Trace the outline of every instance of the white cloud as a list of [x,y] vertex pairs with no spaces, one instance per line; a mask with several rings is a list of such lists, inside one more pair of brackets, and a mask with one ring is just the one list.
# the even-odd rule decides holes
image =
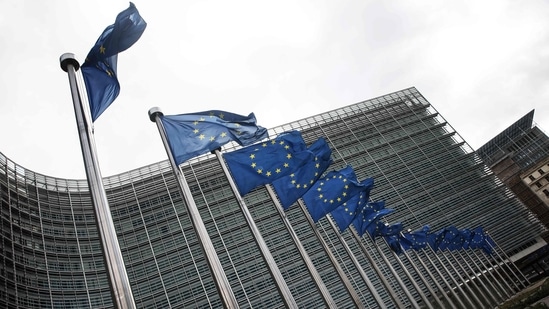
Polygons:
[[[281,1],[269,3],[254,1],[162,1],[134,2],[148,23],[147,30],[134,46],[120,54],[118,71],[121,87],[120,97],[96,122],[95,136],[103,175],[111,175],[167,158],[156,128],[147,118],[148,108],[159,106],[168,114],[192,112],[211,109],[223,109],[240,114],[255,113],[261,126],[271,127],[415,85],[474,149],[478,147],[532,109],[536,109],[535,120],[549,131],[549,91],[547,76],[549,49],[549,4],[541,0],[516,3],[512,1],[467,1],[463,2],[417,1]],[[17,163],[37,172],[58,177],[84,178],[84,172],[67,77],[59,68],[58,57],[65,52],[74,52],[81,62],[102,31],[129,2],[123,0],[84,2],[61,0],[47,2],[19,1],[0,1],[0,28],[16,30],[3,32],[0,38],[0,57],[3,67],[0,78],[0,151]]]

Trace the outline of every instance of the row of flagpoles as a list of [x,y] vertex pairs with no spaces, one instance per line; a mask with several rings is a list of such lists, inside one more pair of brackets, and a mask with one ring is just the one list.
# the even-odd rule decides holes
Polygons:
[[[224,111],[209,111],[191,114],[165,116],[156,107],[148,112],[154,122],[160,123],[159,130],[169,156],[180,159],[173,161],[173,169],[183,178],[179,165],[189,159],[211,151],[215,153],[253,233],[256,241],[287,307],[292,308],[297,306],[246,206],[242,197],[258,187],[265,185],[275,204],[285,210],[297,203],[306,215],[314,231],[320,219],[326,217],[333,230],[339,230],[338,236],[348,255],[380,308],[387,307],[341,234],[352,224],[357,242],[361,244],[361,237],[367,233],[409,300],[416,308],[420,306],[375,242],[377,237],[383,236],[386,244],[396,253],[395,258],[426,306],[433,309],[430,301],[397,255],[403,253],[412,261],[404,252],[409,249],[422,250],[429,244],[433,252],[448,250],[469,249],[481,249],[492,255],[494,243],[481,227],[472,230],[459,230],[452,226],[435,233],[429,233],[428,226],[419,231],[403,233],[402,223],[388,225],[380,219],[394,211],[386,208],[383,201],[370,201],[369,197],[374,181],[370,178],[358,182],[351,166],[324,174],[331,162],[331,151],[324,139],[320,138],[308,148],[298,131],[285,132],[273,139],[253,144],[264,139],[266,135],[265,130],[255,124],[255,118],[252,113],[247,117],[235,115]],[[469,304],[465,305],[458,295],[454,297],[461,307],[493,305],[502,300],[492,295],[493,288],[479,291],[483,296],[484,302],[466,284],[469,296],[465,298]],[[309,270],[323,296],[327,308],[335,306],[314,266],[308,266]],[[357,307],[362,307],[363,303],[343,271],[336,266],[338,273]],[[232,140],[245,147],[238,150],[221,155],[219,147]],[[376,270],[395,303],[402,307],[401,301],[380,270]],[[415,264],[411,264],[439,306],[445,307]],[[311,265],[305,251],[300,251],[307,265]],[[294,237],[297,247],[301,247],[298,237]],[[332,265],[339,265],[338,260],[332,259]],[[287,222],[288,230],[292,233],[291,223]],[[323,236],[317,234],[319,241],[324,242]],[[371,265],[377,269],[376,262],[370,261]],[[325,251],[330,252],[329,246],[324,245]],[[457,288],[461,288],[459,283],[455,282]],[[446,302],[453,304],[449,297]],[[370,256],[365,248],[365,255]]]
[[[392,257],[426,306],[433,308],[430,300],[408,269],[408,263],[439,307],[445,307],[430,283],[433,283],[448,305],[453,308],[485,307],[496,304],[520,287],[515,282],[528,282],[517,269],[513,269],[505,261],[508,257],[497,256],[501,264],[492,265],[489,258],[479,256],[476,251],[463,249],[481,249],[488,255],[499,254],[494,241],[480,228],[460,230],[452,226],[432,234],[427,226],[417,231],[405,231],[401,223],[387,224],[383,219],[395,210],[385,207],[384,201],[372,201],[369,195],[375,183],[372,177],[359,181],[351,166],[325,173],[332,162],[330,148],[324,138],[319,138],[308,147],[298,131],[285,132],[269,140],[267,130],[257,125],[254,114],[243,116],[219,110],[177,115],[164,115],[157,107],[149,110],[149,117],[157,126],[194,228],[223,304],[227,308],[238,308],[238,303],[199,212],[180,165],[197,156],[210,152],[215,154],[228,180],[252,234],[286,307],[297,308],[297,304],[242,197],[261,185],[266,188],[297,248],[327,307],[336,308],[336,304],[284,211],[295,205],[301,209],[315,235],[356,307],[364,307],[363,301],[322,235],[325,221],[336,234],[342,246],[380,308],[388,307],[344,237],[351,235],[397,307],[403,307],[406,300],[415,308],[420,307],[416,299],[376,240],[380,237],[393,254]],[[135,303],[117,239],[102,181],[93,136],[93,123],[117,97],[120,87],[116,74],[117,54],[135,44],[147,26],[132,2],[130,7],[119,14],[114,24],[106,28],[88,55],[81,69],[87,95],[79,86],[77,75],[79,64],[72,54],[63,54],[60,60],[62,69],[68,73],[70,85],[85,166],[115,308],[135,308]],[[222,155],[219,149],[229,142],[237,142],[242,148]],[[501,275],[502,267],[508,267],[504,274],[512,280],[498,280],[492,276]],[[481,284],[476,294],[469,283],[474,278]],[[465,281],[459,281],[454,274],[470,274]],[[457,261],[469,259],[475,267],[463,265]],[[389,270],[396,284],[391,281],[381,266]],[[372,257],[372,247],[383,262]],[[489,276],[496,280],[481,280]],[[371,243],[370,250],[364,243]],[[415,264],[420,263],[424,272]],[[405,300],[397,289],[404,293]]]

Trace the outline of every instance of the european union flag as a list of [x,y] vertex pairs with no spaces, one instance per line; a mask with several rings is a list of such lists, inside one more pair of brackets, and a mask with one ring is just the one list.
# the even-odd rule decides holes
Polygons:
[[471,244],[472,236],[473,238],[473,233],[471,230],[467,229],[464,229],[460,231],[463,241],[463,249],[469,249]]
[[482,226],[479,226],[472,231],[473,237],[472,235],[469,247],[469,248],[474,249],[480,249],[484,250],[487,254],[491,255],[493,252],[493,247],[495,246],[495,242],[485,233]]
[[414,249],[415,250],[419,250],[427,246],[427,237],[430,229],[429,226],[425,226],[420,230],[411,232],[407,232],[403,233],[400,242],[404,250]]
[[292,174],[305,164],[314,160],[315,156],[307,147],[299,131],[291,131],[280,134],[277,138],[224,154],[224,158],[229,168],[240,193],[243,196],[258,186],[270,183],[279,178]]
[[88,54],[81,68],[89,99],[90,109],[93,122],[106,110],[119,94],[120,86],[117,77],[117,54],[132,46],[140,37],[144,31],[147,25],[140,15],[134,4],[130,2],[129,8],[119,13],[114,24],[107,27],[103,32],[93,47]]
[[317,181],[302,197],[311,216],[316,223],[320,218],[329,213],[347,201],[353,196],[359,193],[365,186],[357,181],[355,173],[351,166],[348,166],[338,171],[331,171],[323,178]]
[[433,233],[427,235],[427,241],[431,248],[436,252],[439,248],[444,238],[444,230],[440,230],[440,231]]
[[368,229],[375,230],[378,219],[379,220],[384,216],[393,213],[394,209],[385,208],[385,201],[381,200],[382,201],[369,202],[365,205],[359,215],[354,219],[352,223],[355,227],[361,237]]
[[317,181],[332,162],[331,157],[332,152],[324,138],[319,138],[316,142],[311,145],[308,149],[313,155],[310,160],[291,174],[277,179],[272,182],[273,189],[274,189],[283,208],[287,209],[294,203]]
[[395,253],[400,254],[402,253],[403,246],[401,244],[401,238],[397,235],[389,235],[391,236],[386,236],[384,237],[387,242],[387,243],[389,246]]
[[178,165],[194,157],[214,150],[231,141],[235,141],[241,145],[249,145],[260,140],[269,137],[266,129],[256,125],[256,120],[253,112],[248,117],[222,111],[213,110],[195,113],[166,116],[159,116],[167,136],[169,146],[176,163]]
[[368,178],[361,183],[365,185],[364,190],[360,191],[359,194],[353,196],[346,202],[331,212],[332,216],[336,222],[341,232],[343,232],[353,221],[360,213],[367,203],[369,199],[371,189],[372,189],[374,182],[373,178]]
[[403,230],[403,226],[402,223],[398,222],[394,224],[390,225],[383,222],[379,220],[377,220],[374,224],[370,224],[367,228],[366,230],[374,240],[378,236],[390,236],[397,235]]
[[439,249],[444,250],[446,249],[451,250],[455,250],[461,248],[460,241],[460,235],[459,231],[456,227],[452,226],[443,229],[442,233],[442,237],[443,237],[441,242],[439,245]]

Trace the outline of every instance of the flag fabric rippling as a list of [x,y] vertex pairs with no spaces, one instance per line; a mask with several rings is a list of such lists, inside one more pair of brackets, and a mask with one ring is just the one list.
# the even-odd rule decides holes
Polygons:
[[177,165],[197,156],[214,150],[231,141],[234,141],[241,145],[249,145],[268,137],[267,129],[257,126],[255,117],[253,113],[247,116],[243,116],[223,111],[215,110],[195,113],[175,115],[159,116],[167,136],[169,146]]
[[325,215],[329,213],[344,203],[364,189],[365,185],[357,181],[355,173],[351,166],[348,166],[340,170],[328,172],[326,176],[318,180],[302,197],[303,200],[312,218],[316,222]]
[[357,217],[368,202],[370,196],[370,192],[373,186],[374,182],[373,178],[369,178],[361,182],[365,185],[364,189],[357,194],[351,197],[348,201],[344,203],[339,207],[332,211],[331,214],[339,228],[342,233],[353,221]]
[[378,219],[379,221],[382,217],[394,212],[394,209],[385,208],[385,203],[384,199],[379,201],[375,201],[369,202],[365,205],[360,213],[355,218],[352,223],[360,236],[369,230],[375,229]]
[[93,122],[111,105],[118,95],[120,91],[120,87],[117,76],[117,58],[119,53],[129,48],[139,39],[146,28],[147,24],[140,15],[134,4],[130,2],[130,7],[119,13],[117,16],[114,24],[109,26],[105,29],[88,54],[81,68],[89,99],[90,109]]
[[313,155],[309,161],[292,173],[286,176],[275,179],[272,183],[273,189],[274,189],[283,208],[287,209],[309,190],[316,181],[317,181],[332,162],[331,155],[332,152],[324,138],[319,138],[316,142],[311,145],[308,149]]
[[415,250],[419,250],[425,248],[427,245],[427,237],[430,229],[429,226],[425,226],[420,230],[403,233],[400,239],[401,244],[404,250],[414,249]]
[[258,186],[271,183],[275,180],[290,175],[309,162],[314,161],[315,157],[314,153],[308,150],[306,145],[299,131],[289,131],[279,135],[274,139],[246,147],[232,152],[226,153],[223,156],[230,170],[239,192],[242,196],[248,193]]

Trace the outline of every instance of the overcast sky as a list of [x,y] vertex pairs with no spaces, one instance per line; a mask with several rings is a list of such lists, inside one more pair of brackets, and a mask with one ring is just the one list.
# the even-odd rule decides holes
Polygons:
[[[534,119],[544,131],[549,132],[549,2],[539,0],[517,1],[407,1],[327,0],[229,1],[150,1],[134,0],[135,5],[149,25],[140,40],[118,57],[118,75],[121,86],[120,96],[95,123],[95,139],[103,177],[113,175],[159,161],[167,158],[155,124],[148,119],[147,110],[158,105],[166,115],[217,109],[245,115],[254,111],[260,125],[268,128],[413,86],[421,92],[465,140],[476,149],[531,110],[536,109]],[[67,76],[59,67],[59,57],[66,52],[73,52],[81,63],[105,27],[113,23],[117,14],[128,7],[128,1],[116,0],[75,1],[71,0],[0,0],[0,152],[23,167],[45,175],[66,178],[85,178],[85,174]]]

